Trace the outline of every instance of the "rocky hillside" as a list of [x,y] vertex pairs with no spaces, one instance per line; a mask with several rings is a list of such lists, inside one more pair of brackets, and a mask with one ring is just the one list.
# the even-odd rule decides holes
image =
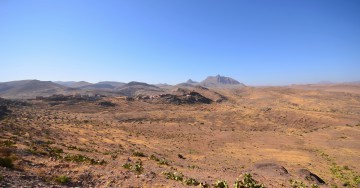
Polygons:
[[20,99],[33,98],[37,96],[49,96],[55,94],[63,94],[69,92],[71,92],[73,89],[64,86],[53,82],[48,81],[30,80],[24,80],[20,81],[14,81],[10,82],[0,83],[0,96],[6,98],[16,98]]
[[204,81],[200,82],[200,85],[207,87],[215,87],[232,86],[245,86],[244,84],[232,78],[218,75],[216,76],[211,76],[207,77]]

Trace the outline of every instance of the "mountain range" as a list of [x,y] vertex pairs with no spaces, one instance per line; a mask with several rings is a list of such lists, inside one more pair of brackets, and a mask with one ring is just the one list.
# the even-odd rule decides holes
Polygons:
[[91,83],[84,81],[77,82],[75,81],[54,81],[26,80],[6,82],[0,83],[0,97],[5,98],[27,99],[39,96],[50,96],[56,94],[62,94],[66,95],[81,94],[93,95],[98,94],[108,96],[134,96],[143,94],[152,95],[168,93],[175,88],[183,86],[190,87],[200,86],[207,87],[227,87],[231,86],[244,87],[245,85],[232,78],[218,75],[216,76],[210,76],[201,82],[197,82],[190,79],[187,82],[173,86],[165,84],[157,85],[153,85],[141,82],[135,82],[135,81],[127,83],[110,81],[104,81],[96,83]]

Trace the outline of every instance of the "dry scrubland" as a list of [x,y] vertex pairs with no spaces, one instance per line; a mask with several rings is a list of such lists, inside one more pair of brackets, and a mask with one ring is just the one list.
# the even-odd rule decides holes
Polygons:
[[[344,187],[359,187],[360,177],[360,93],[350,91],[360,91],[360,87],[345,92],[275,87],[263,88],[246,87],[241,89],[222,90],[216,91],[228,98],[224,102],[207,104],[155,104],[140,100],[130,101],[115,97],[103,98],[101,101],[109,101],[117,105],[105,107],[98,105],[100,101],[88,102],[84,101],[72,104],[64,102],[56,105],[42,100],[31,100],[24,104],[9,104],[10,113],[0,121],[0,166],[0,186],[57,187],[75,186],[86,187],[151,187],[222,186],[226,180],[229,187],[233,187],[236,180],[244,179],[269,187]],[[253,179],[249,177],[246,173],[250,173]],[[321,184],[320,178],[326,183]]]

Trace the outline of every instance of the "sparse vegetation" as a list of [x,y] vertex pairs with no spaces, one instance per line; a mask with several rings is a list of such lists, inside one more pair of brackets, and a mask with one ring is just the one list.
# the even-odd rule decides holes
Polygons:
[[154,155],[152,155],[151,154],[150,159],[158,162],[159,160],[160,162],[160,159]]
[[190,186],[197,186],[201,184],[195,179],[193,178],[186,178],[188,179],[184,179],[183,182],[185,185]]
[[193,186],[208,187],[208,184],[204,183],[200,183],[199,181],[194,178],[190,178],[185,176],[180,172],[175,171],[173,172],[172,172],[165,171],[161,173],[168,179],[177,181],[181,182],[185,185],[189,186]]
[[143,153],[138,151],[134,151],[136,152],[133,152],[133,156],[138,157],[148,157]]
[[293,180],[291,179],[289,180],[292,188],[308,188],[308,186],[303,182],[299,180]]
[[9,157],[0,157],[0,166],[3,167],[12,168],[14,167],[13,160]]
[[169,161],[164,158],[159,159],[159,158],[154,155],[152,155],[148,158],[155,161],[159,164],[162,165],[169,165]]
[[336,178],[341,181],[343,186],[355,187],[359,185],[360,183],[360,176],[348,166],[341,166],[337,164],[333,158],[332,158],[327,154],[318,150],[318,151],[323,158],[330,164],[330,170],[332,175]]
[[75,146],[71,145],[61,144],[69,150],[74,150],[84,152],[96,152],[96,150],[82,148]]
[[182,182],[184,179],[184,175],[180,172],[164,172],[161,174],[164,174],[166,178],[171,180],[180,181]]
[[125,163],[125,164],[121,166],[125,168],[125,169],[129,169],[129,171],[132,167],[133,166],[129,163]]
[[[71,185],[89,187],[95,187],[105,185],[112,187],[126,186],[128,182],[133,186],[164,185],[210,187],[261,188],[264,184],[275,187],[290,187],[288,180],[267,182],[270,171],[257,170],[255,158],[260,154],[264,156],[275,151],[281,151],[281,156],[283,166],[289,168],[290,177],[304,177],[288,163],[296,164],[294,156],[314,151],[313,147],[320,147],[334,156],[319,152],[318,157],[311,158],[311,164],[299,162],[298,167],[316,170],[329,187],[356,187],[360,182],[354,157],[357,153],[350,149],[358,145],[353,141],[359,137],[351,132],[358,131],[357,122],[351,122],[349,118],[360,113],[359,109],[342,107],[337,101],[332,101],[331,105],[322,101],[317,94],[314,100],[311,92],[297,97],[296,92],[288,96],[288,90],[283,91],[289,98],[277,100],[272,95],[283,95],[275,90],[271,92],[256,92],[257,97],[252,100],[246,100],[253,96],[250,89],[229,97],[229,103],[206,105],[174,105],[145,103],[136,99],[130,103],[121,98],[109,97],[105,99],[116,103],[116,108],[104,108],[98,106],[99,101],[93,102],[84,101],[80,103],[70,105],[64,102],[52,107],[45,101],[35,101],[32,107],[13,108],[13,114],[0,122],[0,136],[0,159],[8,158],[12,160],[11,165],[3,159],[0,169],[4,168],[3,178],[6,183],[18,180],[10,175],[16,172],[22,175],[35,174],[39,178],[33,178],[32,183],[46,181],[54,182],[57,178],[67,186]],[[293,180],[292,187],[318,188],[312,175],[303,179]],[[337,153],[325,143],[329,137],[336,146],[350,144],[348,150],[341,155],[342,149]],[[245,174],[234,182],[225,174],[248,170],[259,175]],[[287,100],[297,102],[303,109],[301,111],[287,108]],[[320,101],[322,110],[314,114],[312,103],[315,99]],[[333,113],[328,116],[326,110],[333,106],[338,110],[335,117]],[[326,135],[323,139],[306,139],[306,135],[315,138],[322,134]],[[110,163],[105,168],[93,166],[107,164],[106,160]],[[24,171],[9,170],[2,166],[9,168],[19,168]],[[241,157],[227,157],[241,152]],[[304,95],[310,99],[309,103],[303,100]],[[261,100],[259,106],[257,98],[272,100]],[[303,143],[300,151],[297,143]],[[56,175],[67,175],[61,179]],[[278,173],[270,175],[279,178]],[[58,170],[46,173],[54,168]],[[223,181],[213,182],[218,178]],[[277,135],[276,140],[270,137]],[[271,106],[271,110],[263,109]],[[77,178],[70,181],[69,177]],[[78,184],[82,179],[84,184]],[[352,114],[345,114],[347,110]],[[297,137],[301,134],[305,137]],[[164,171],[163,175],[158,173]]]
[[229,188],[229,187],[226,181],[224,180],[218,180],[213,184],[215,188]]
[[234,188],[264,188],[266,187],[262,184],[259,184],[257,181],[252,178],[251,174],[247,173],[245,173],[242,180],[237,180],[234,184]]
[[125,164],[121,166],[124,168],[129,170],[133,170],[131,171],[138,173],[136,174],[140,174],[142,173],[144,169],[143,166],[142,161],[138,160],[140,161],[137,161],[137,162],[133,164],[129,163],[125,163]]
[[163,165],[169,165],[169,162],[165,159],[163,158],[159,160],[158,163],[158,164]]
[[11,147],[17,143],[15,141],[7,140],[6,140],[2,142],[2,145],[7,147]]
[[190,169],[199,169],[199,167],[195,165],[188,165],[187,167]]
[[199,185],[200,188],[210,188],[210,185],[209,184],[205,182],[201,182]]
[[291,185],[291,188],[318,188],[320,187],[316,184],[310,184],[310,186],[307,186],[303,181],[290,179],[289,181]]
[[64,175],[60,175],[62,176],[59,176],[54,179],[55,181],[56,182],[60,184],[68,184],[70,182],[70,178]]
[[141,174],[142,173],[144,169],[143,168],[141,160],[140,162],[138,162],[134,165],[133,170],[139,174]]
[[80,163],[84,162],[94,165],[102,165],[106,164],[106,161],[102,160],[96,160],[83,155],[78,154],[76,155],[67,154],[64,158],[64,160],[74,162]]

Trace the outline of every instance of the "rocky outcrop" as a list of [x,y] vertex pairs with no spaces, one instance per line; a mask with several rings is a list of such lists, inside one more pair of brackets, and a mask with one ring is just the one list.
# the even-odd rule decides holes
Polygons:
[[2,119],[12,111],[8,110],[7,106],[0,106],[0,121]]
[[103,107],[115,107],[116,105],[116,104],[109,101],[103,101],[97,104]]
[[203,96],[200,94],[196,92],[190,92],[183,95],[165,94],[159,95],[159,100],[166,103],[177,104],[194,104],[199,103],[208,104],[212,103],[212,100]]
[[75,95],[64,95],[60,94],[58,95],[53,95],[48,97],[44,97],[40,96],[36,97],[37,100],[51,101],[55,101],[59,102],[66,101],[76,102],[85,101],[96,101],[101,99],[105,96],[99,95],[79,95],[81,94]]
[[287,170],[287,169],[280,165],[273,163],[262,163],[258,164],[255,164],[255,169],[261,171],[265,171],[272,174],[276,174],[282,176],[287,175],[289,174]]
[[204,81],[200,82],[200,85],[207,87],[214,87],[231,86],[245,86],[245,85],[236,80],[232,78],[218,75],[216,76],[211,76],[207,77]]
[[320,184],[325,184],[325,181],[320,178],[320,177],[306,169],[299,169],[301,170],[297,170],[299,171],[297,172],[299,176],[303,179],[313,183]]
[[181,104],[209,104],[213,102],[212,100],[198,93],[197,92],[184,90],[184,91],[177,92],[176,94],[169,94],[171,93],[156,95],[152,96],[146,95],[139,95],[134,98],[134,100],[143,101],[153,103],[163,103],[180,105]]

